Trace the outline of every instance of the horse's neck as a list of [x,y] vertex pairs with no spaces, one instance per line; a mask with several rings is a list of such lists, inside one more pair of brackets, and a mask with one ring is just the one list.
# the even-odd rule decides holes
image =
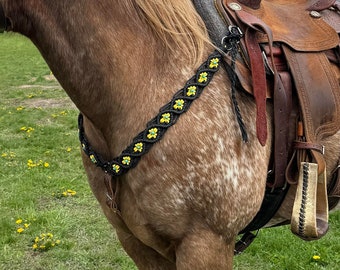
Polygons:
[[[37,46],[56,77],[70,97],[83,114],[94,123],[88,127],[98,130],[106,141],[115,141],[115,144],[126,146],[134,136],[144,129],[146,123],[157,114],[160,108],[170,100],[175,92],[194,74],[194,67],[190,66],[188,56],[175,52],[170,55],[160,38],[153,31],[146,21],[136,14],[132,16],[133,6],[121,3],[113,5],[111,1],[87,1],[85,6],[76,1],[56,1],[47,5],[48,0],[35,3],[36,7],[19,7],[19,1],[12,0],[7,3],[13,7],[9,15],[15,19],[16,14],[29,14],[31,30],[23,22],[21,26],[17,22],[18,29],[13,29],[28,36]],[[126,134],[126,130],[130,130],[128,136],[121,134]]]
[[[147,31],[141,33],[141,27],[127,24],[127,19],[120,24],[106,18],[99,14],[89,15],[84,15],[82,19],[72,18],[72,14],[65,14],[66,18],[62,18],[60,23],[54,24],[55,18],[46,17],[39,20],[35,26],[37,31],[30,37],[39,49],[55,75],[73,101],[82,112],[94,120],[97,116],[101,120],[103,115],[108,113],[104,110],[110,110],[113,115],[121,104],[120,99],[127,95],[133,98],[137,90],[150,82],[149,74],[153,73],[158,77],[161,67],[155,68],[160,55],[164,54],[163,50]],[[112,14],[116,21],[119,15]],[[157,55],[153,52],[157,51]]]
[[[113,22],[99,14],[84,14],[83,21],[77,18],[71,19],[73,14],[64,14],[69,19],[63,18],[61,22],[54,26],[55,18],[42,18],[43,23],[35,26],[38,31],[31,38],[39,49],[60,83],[82,113],[95,124],[91,128],[96,128],[102,132],[107,141],[114,141],[118,144],[127,145],[133,136],[144,129],[145,124],[157,113],[159,109],[171,99],[173,94],[184,85],[181,85],[194,74],[194,70],[187,66],[184,55],[170,55],[155,34],[151,32],[151,28],[146,26],[132,25],[132,21],[124,19],[121,23]],[[113,13],[111,17],[118,21],[122,16]],[[130,130],[129,136],[125,136],[126,130]],[[100,11],[92,10],[93,13]],[[122,141],[117,143],[117,139]]]

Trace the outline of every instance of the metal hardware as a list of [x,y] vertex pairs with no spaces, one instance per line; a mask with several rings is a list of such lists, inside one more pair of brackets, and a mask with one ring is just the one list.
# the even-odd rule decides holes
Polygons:
[[239,11],[243,9],[242,8],[238,3],[233,2],[228,4],[229,8],[235,11]]
[[320,18],[321,16],[322,15],[318,12],[313,10],[313,11],[310,12],[310,16],[314,18]]

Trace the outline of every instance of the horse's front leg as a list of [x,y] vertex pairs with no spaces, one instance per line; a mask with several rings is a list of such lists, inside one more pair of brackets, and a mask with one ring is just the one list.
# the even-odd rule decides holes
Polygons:
[[175,263],[168,260],[161,255],[153,249],[143,243],[137,238],[132,234],[125,231],[120,230],[116,230],[118,238],[127,254],[130,256],[138,268],[140,270],[177,270]]
[[184,237],[176,251],[176,260],[177,270],[185,270],[189,269],[202,270],[210,269],[219,270],[228,270],[232,269],[234,249],[234,239],[227,240],[223,237],[206,228],[201,228],[199,229],[195,229],[189,234]]
[[[89,183],[93,193],[98,201],[106,217],[115,229],[119,240],[127,253],[132,259],[140,270],[176,270],[174,251],[169,250],[170,246],[146,227],[143,217],[136,206],[134,197],[129,188],[125,186],[120,186],[119,199],[119,209],[123,211],[121,216],[117,215],[112,209],[108,207],[106,200],[107,188],[104,181],[105,177],[107,177],[104,171],[94,165],[86,155],[82,152],[83,162],[88,178]],[[152,245],[163,251],[163,255],[158,251],[150,247]],[[134,236],[139,234],[139,237]],[[170,257],[167,259],[164,257]]]

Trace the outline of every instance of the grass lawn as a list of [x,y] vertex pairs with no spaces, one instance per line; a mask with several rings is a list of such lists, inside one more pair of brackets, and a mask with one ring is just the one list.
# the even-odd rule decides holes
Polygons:
[[[35,269],[136,269],[119,244],[111,227],[107,222],[89,188],[82,166],[77,135],[77,111],[51,74],[49,69],[37,51],[27,39],[14,34],[2,34],[0,40],[0,168],[0,270]],[[331,214],[331,230],[322,240],[314,242],[304,242],[291,234],[288,226],[260,231],[259,235],[252,245],[241,255],[235,258],[235,269],[243,270],[256,269],[287,269],[291,270],[302,269],[340,269],[340,211]]]

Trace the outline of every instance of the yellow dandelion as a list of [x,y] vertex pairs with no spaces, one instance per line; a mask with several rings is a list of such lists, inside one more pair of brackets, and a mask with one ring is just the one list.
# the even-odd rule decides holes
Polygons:
[[76,191],[72,190],[73,189],[68,189],[67,191],[68,195],[72,196],[76,195]]
[[29,159],[27,162],[27,167],[28,165],[29,169],[38,166],[36,165],[39,165],[34,162],[32,161],[34,160]]
[[44,162],[43,166],[46,168],[48,168],[50,166],[48,162]]
[[37,244],[33,244],[32,248],[35,250],[38,249],[38,245]]
[[17,231],[19,234],[25,231],[24,230],[23,228],[22,228],[18,228]]
[[316,261],[321,259],[322,258],[318,255],[315,255],[312,257],[314,261],[315,259]]
[[72,148],[70,147],[69,146],[66,150],[67,152],[71,152]]
[[29,133],[35,130],[33,129],[35,128],[30,127],[29,126],[26,130],[27,133]]
[[16,219],[16,224],[20,224],[24,221],[22,219],[18,219],[17,221]]
[[27,223],[26,224],[25,222],[24,226],[26,229],[31,225]]

